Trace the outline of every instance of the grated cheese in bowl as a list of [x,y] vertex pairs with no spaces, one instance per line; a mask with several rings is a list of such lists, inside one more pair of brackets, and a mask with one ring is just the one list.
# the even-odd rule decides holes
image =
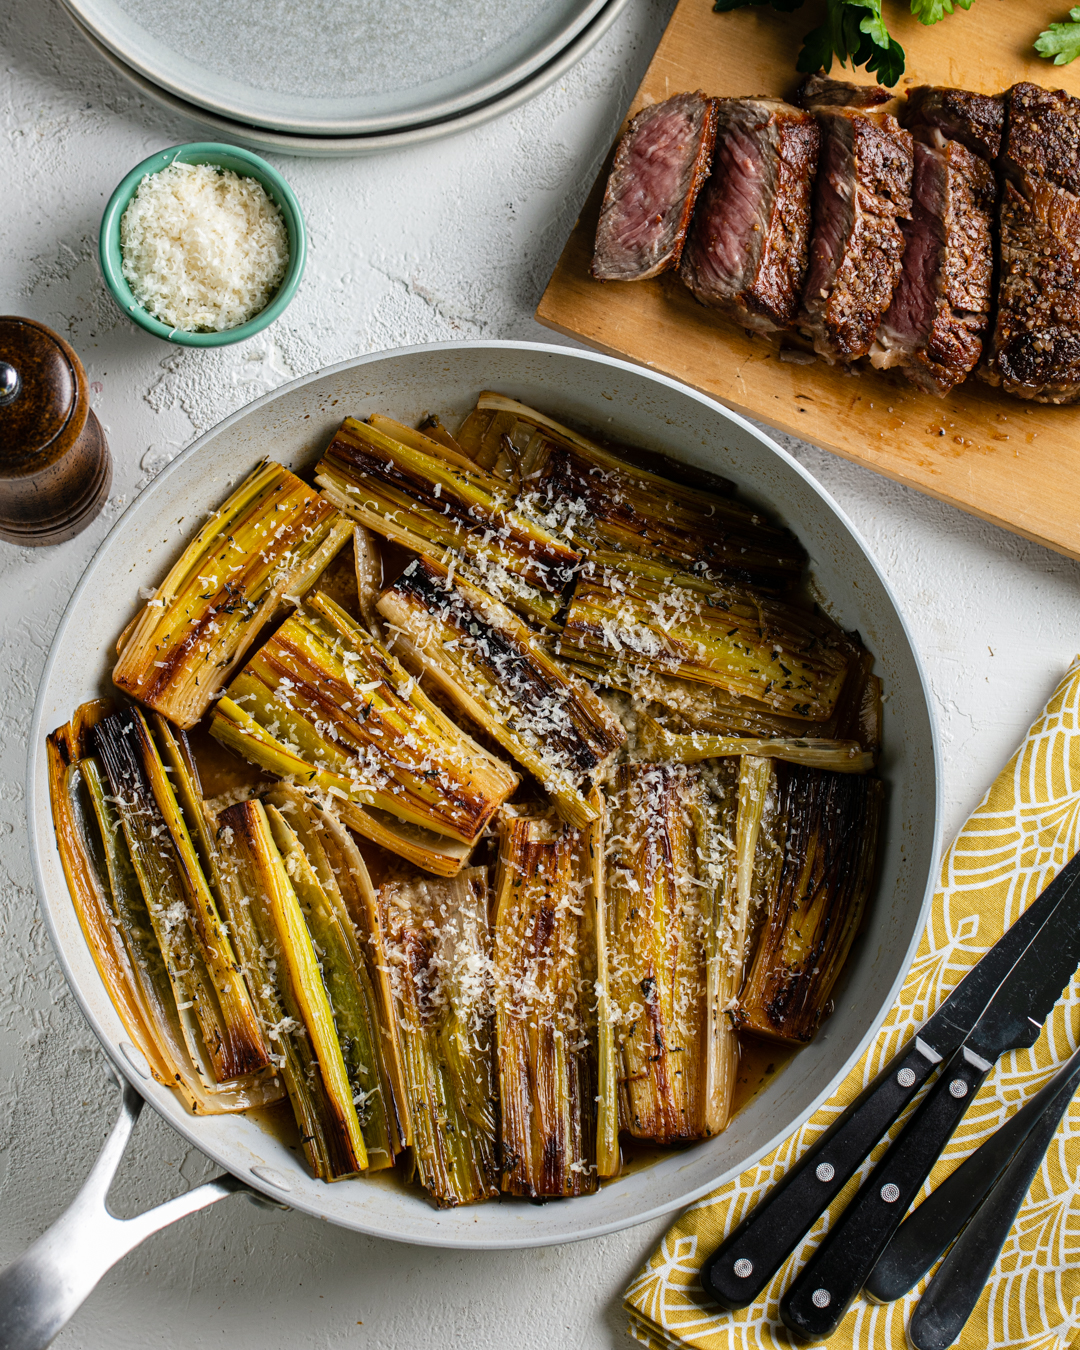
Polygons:
[[142,180],[120,223],[123,274],[140,305],[161,322],[184,332],[220,332],[248,322],[266,307],[283,282],[289,262],[289,234],[280,211],[257,180],[206,164],[189,164],[176,162]]

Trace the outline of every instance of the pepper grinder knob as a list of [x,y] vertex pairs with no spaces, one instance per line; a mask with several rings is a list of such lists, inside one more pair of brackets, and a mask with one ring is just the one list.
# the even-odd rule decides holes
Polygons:
[[27,547],[58,543],[75,536],[97,516],[107,497],[112,482],[112,463],[106,438],[91,408],[85,368],[71,347],[42,323],[13,316],[0,316],[0,539]]
[[20,391],[21,387],[21,379],[16,368],[6,361],[0,360],[0,407],[13,401]]

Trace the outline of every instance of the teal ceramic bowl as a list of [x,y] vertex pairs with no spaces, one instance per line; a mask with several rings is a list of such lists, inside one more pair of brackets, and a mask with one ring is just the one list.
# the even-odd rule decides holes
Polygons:
[[[207,348],[242,342],[265,329],[282,314],[298,290],[306,260],[306,232],[299,203],[285,179],[269,163],[246,149],[219,143],[188,143],[157,153],[136,166],[117,186],[104,212],[99,235],[99,260],[106,285],[120,310],[139,326],[155,336],[180,345]],[[258,181],[281,211],[288,233],[291,254],[285,278],[271,302],[249,322],[218,332],[192,332],[173,329],[155,318],[139,304],[123,274],[119,222],[143,178],[177,161],[190,164],[210,164]]]

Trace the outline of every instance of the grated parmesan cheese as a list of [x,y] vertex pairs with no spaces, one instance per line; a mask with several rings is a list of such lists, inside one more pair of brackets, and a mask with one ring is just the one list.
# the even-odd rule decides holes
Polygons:
[[256,180],[208,165],[175,163],[143,179],[122,218],[120,229],[124,275],[140,304],[159,321],[181,331],[223,331],[245,323],[265,308],[283,281],[289,260],[288,233],[279,209]]

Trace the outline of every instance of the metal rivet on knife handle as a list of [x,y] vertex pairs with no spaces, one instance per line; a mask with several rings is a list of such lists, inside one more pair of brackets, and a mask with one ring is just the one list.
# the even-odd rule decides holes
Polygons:
[[961,1099],[967,1095],[968,1091],[968,1084],[963,1080],[958,1078],[951,1081],[949,1085],[949,1092],[954,1098]]
[[[917,1038],[907,1043],[830,1129],[811,1146],[785,1176],[702,1263],[700,1274],[702,1289],[722,1307],[734,1311],[748,1306],[760,1296],[795,1248],[930,1075],[939,1055]],[[901,1087],[897,1074],[909,1068],[914,1080],[910,1088]],[[744,1277],[735,1265],[744,1260],[750,1263],[753,1273]]]
[[897,1074],[897,1081],[902,1088],[909,1088],[915,1083],[915,1073],[909,1068],[903,1068]]
[[887,1203],[891,1204],[896,1202],[899,1198],[900,1192],[899,1188],[893,1183],[888,1183],[881,1188],[880,1193],[881,1199]]
[[831,1301],[831,1296],[828,1290],[822,1288],[815,1290],[812,1296],[812,1301],[815,1306],[822,1309],[828,1307]]
[[735,1275],[742,1279],[748,1278],[753,1272],[753,1263],[744,1258],[735,1261],[733,1268]]

